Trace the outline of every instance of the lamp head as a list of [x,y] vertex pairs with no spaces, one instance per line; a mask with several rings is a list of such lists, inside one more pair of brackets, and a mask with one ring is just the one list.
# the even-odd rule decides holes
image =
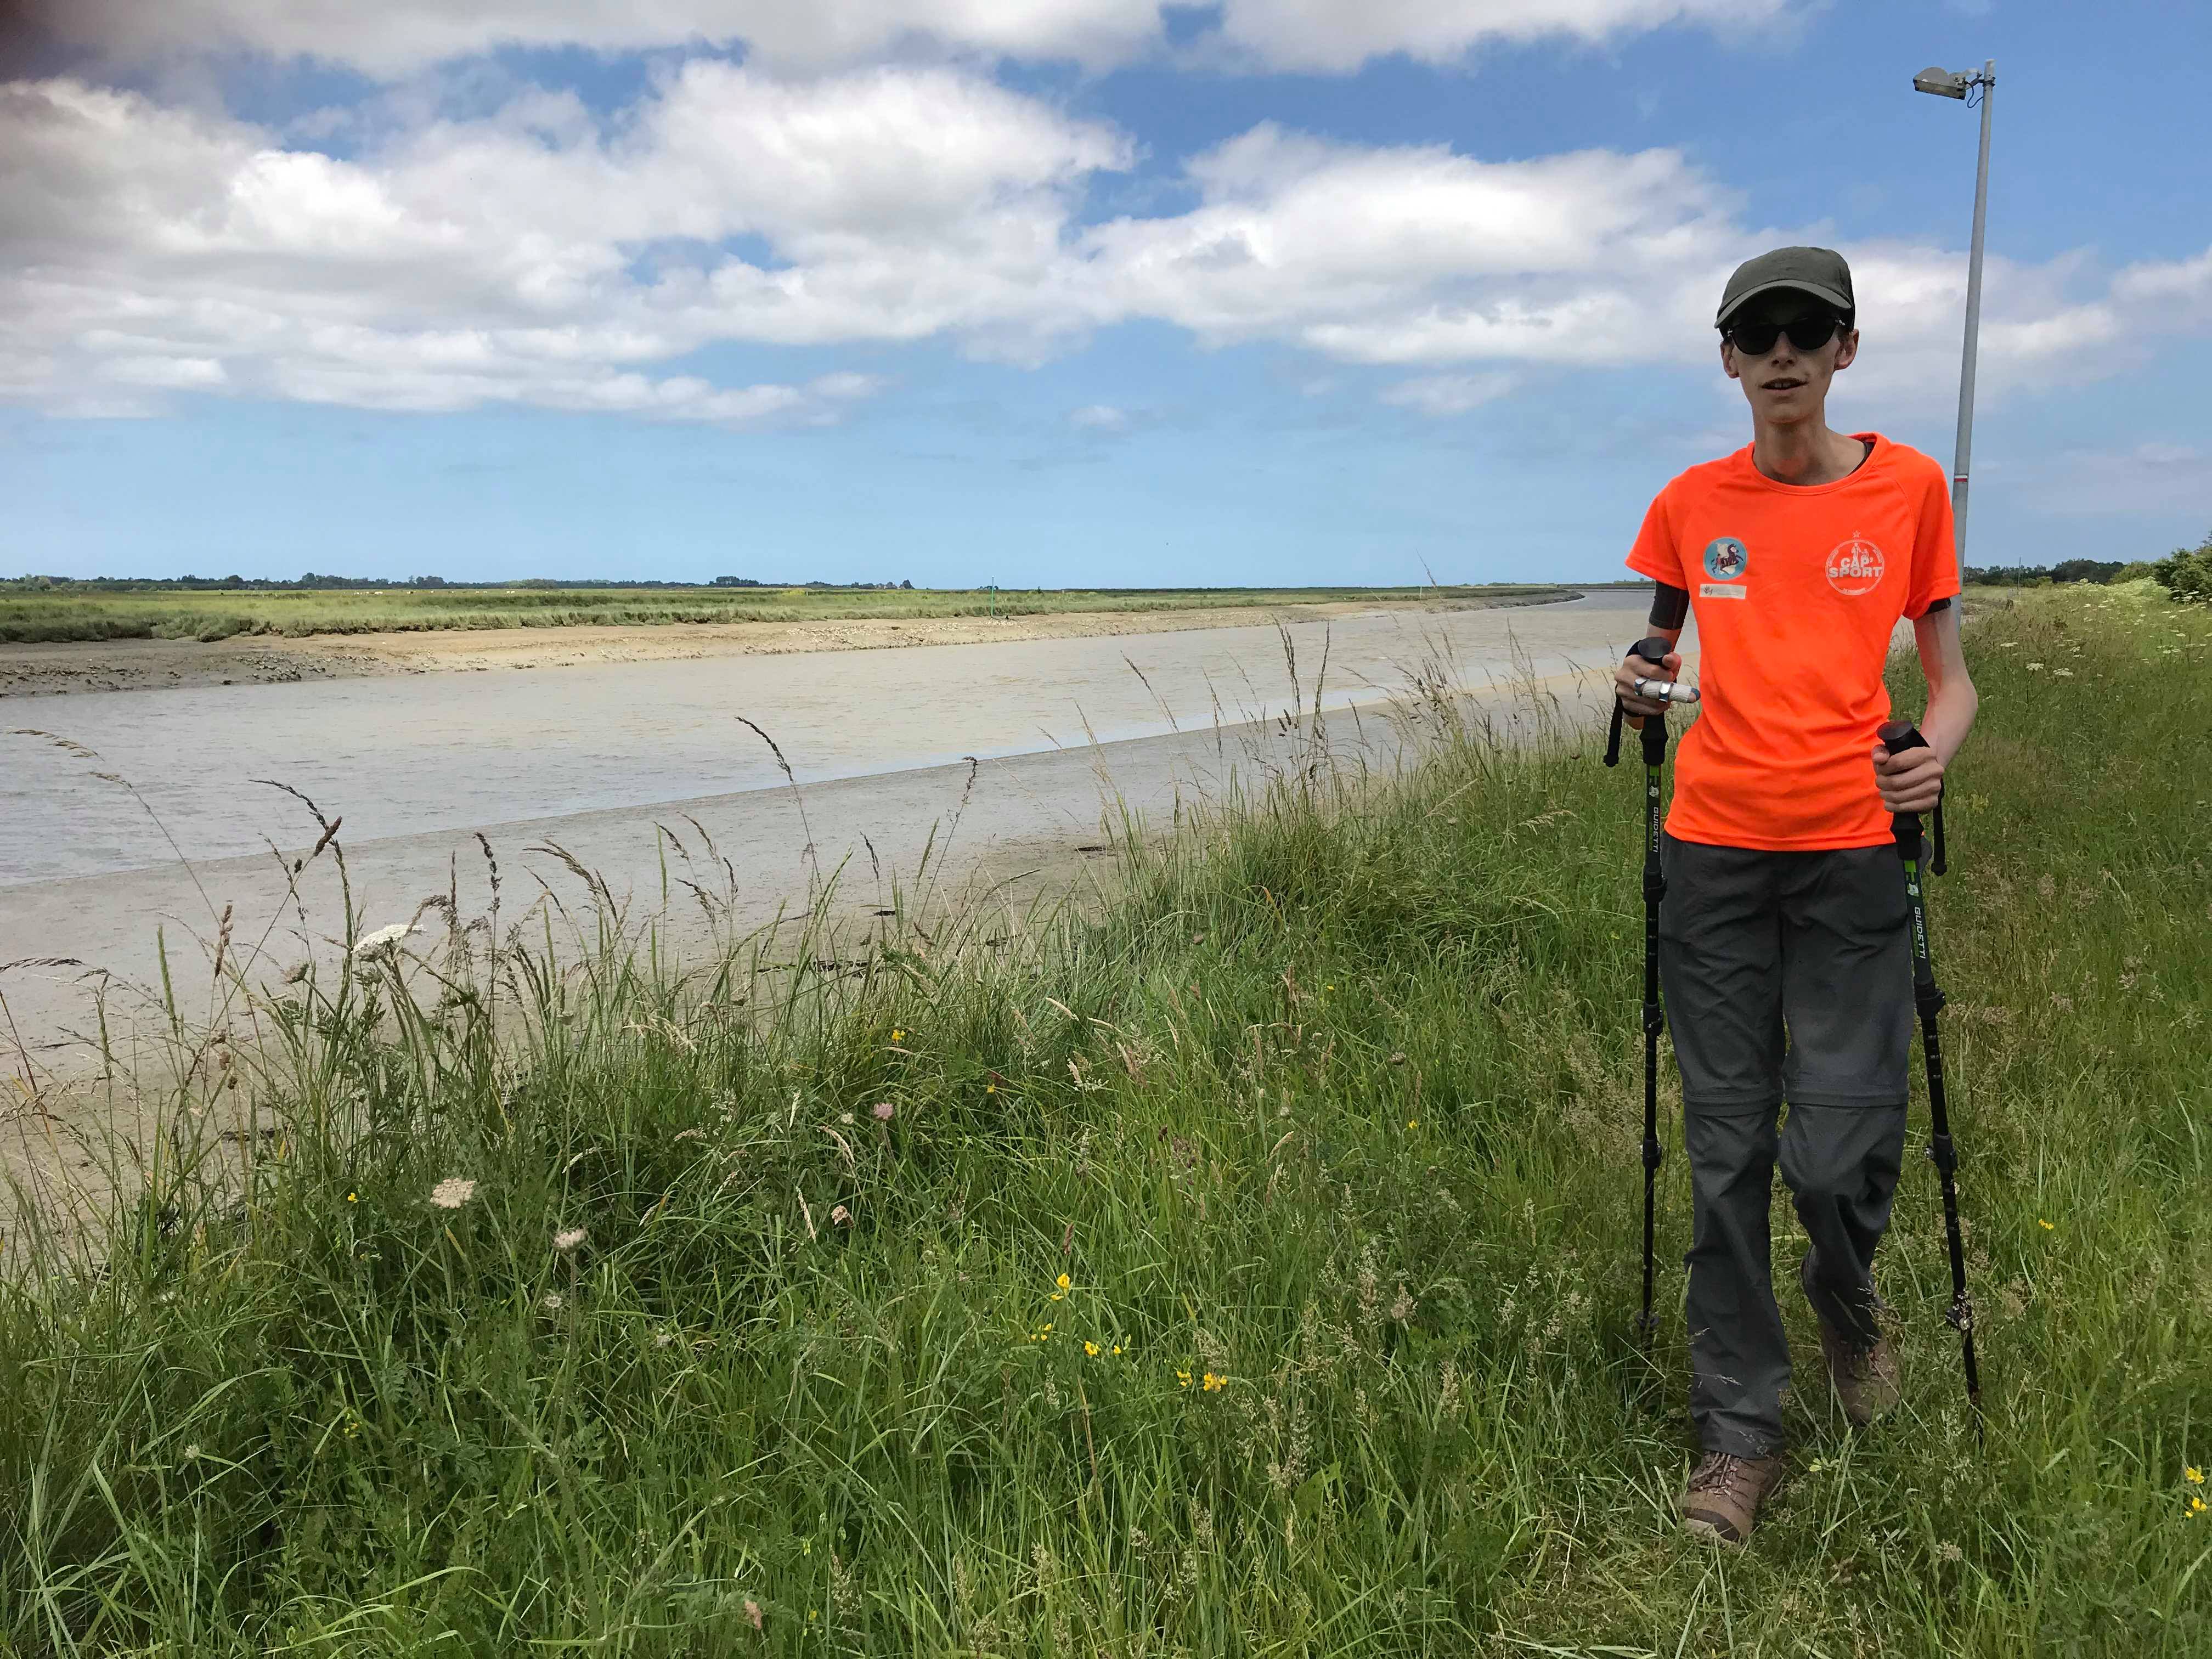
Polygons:
[[1963,72],[1954,72],[1932,65],[1916,75],[1912,82],[1915,91],[1964,100],[1973,78]]

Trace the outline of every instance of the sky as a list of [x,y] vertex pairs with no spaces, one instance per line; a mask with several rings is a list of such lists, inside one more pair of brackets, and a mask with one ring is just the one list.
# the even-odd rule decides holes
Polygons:
[[1322,585],[1614,578],[1650,497],[1674,473],[1750,441],[1741,392],[1720,372],[1711,319],[1727,272],[1767,246],[1808,242],[1843,251],[1856,272],[1862,344],[1830,397],[1830,421],[1952,458],[1979,112],[1911,90],[1919,68],[1997,65],[1969,563],[2154,557],[2212,531],[2212,118],[2183,76],[2212,54],[2212,6],[1855,0],[0,0],[0,572],[912,581],[920,586]]

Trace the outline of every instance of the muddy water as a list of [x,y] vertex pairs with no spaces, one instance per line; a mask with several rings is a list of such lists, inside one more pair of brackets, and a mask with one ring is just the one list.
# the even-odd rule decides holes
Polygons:
[[1606,666],[1640,629],[1644,595],[1609,592],[1565,605],[1407,617],[1386,612],[1289,627],[1297,688],[1279,631],[1268,625],[1152,635],[147,691],[11,700],[6,725],[42,729],[98,754],[89,760],[32,737],[0,737],[0,887],[249,854],[313,833],[305,810],[260,781],[282,781],[343,816],[348,843],[692,799],[781,784],[776,759],[738,716],[773,736],[801,783],[930,767],[970,755],[992,758],[1269,716],[1293,702],[1336,708],[1387,697],[1440,654],[1463,684],[1477,687],[1523,666],[1540,673]]

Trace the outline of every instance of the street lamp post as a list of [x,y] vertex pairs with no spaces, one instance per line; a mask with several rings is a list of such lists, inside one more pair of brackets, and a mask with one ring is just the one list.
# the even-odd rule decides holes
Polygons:
[[1995,60],[1990,59],[1978,75],[1930,67],[1914,76],[1913,86],[1917,91],[1964,100],[1977,88],[1980,92],[1981,116],[1979,150],[1971,252],[1953,483],[1955,541],[1958,559],[1963,569],[1966,554],[1972,433],[1980,304]]

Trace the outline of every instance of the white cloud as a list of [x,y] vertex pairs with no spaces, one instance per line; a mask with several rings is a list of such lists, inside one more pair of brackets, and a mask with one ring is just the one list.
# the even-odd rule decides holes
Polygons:
[[1506,395],[1517,384],[1514,376],[1503,372],[1476,375],[1449,375],[1423,377],[1400,382],[1386,389],[1379,395],[1382,402],[1413,410],[1433,417],[1446,417],[1462,414]]
[[1559,35],[1595,44],[1678,23],[1702,23],[1734,28],[1757,27],[1770,34],[1777,21],[1793,9],[1790,0],[1224,0],[1220,31],[1223,44],[1258,65],[1274,70],[1348,71],[1376,57],[1401,53],[1427,63],[1453,63],[1485,44],[1527,42]]
[[1099,403],[1078,408],[1070,416],[1071,423],[1080,429],[1105,433],[1118,433],[1126,430],[1131,422],[1127,410]]
[[200,390],[220,386],[228,380],[222,363],[213,358],[173,356],[120,356],[102,360],[99,367],[104,378],[120,384],[167,390]]
[[[2148,441],[2130,450],[2113,452],[2073,450],[2055,456],[2014,484],[2031,507],[2052,513],[2092,514],[2100,519],[2136,514],[2192,513],[2212,518],[2212,452],[2195,446]],[[2079,556],[2093,557],[2143,557],[2137,543],[2129,542],[2136,550],[2123,553],[2085,544]]]
[[[213,49],[338,62],[386,79],[507,46],[577,46],[611,52],[672,47],[744,46],[754,64],[811,70],[918,50],[1109,66],[1164,51],[1164,11],[1181,0],[33,0],[47,27],[64,39],[142,64]],[[1258,69],[1346,71],[1375,57],[1402,53],[1428,62],[1453,63],[1483,44],[1562,37],[1596,44],[1680,23],[1771,31],[1796,0],[1225,0],[1194,50],[1216,64]]]
[[[63,400],[91,365],[103,378],[415,410],[514,400],[729,422],[821,417],[875,383],[854,379],[720,394],[686,377],[648,381],[638,370],[720,340],[822,345],[960,333],[979,349],[1029,356],[1084,319],[1053,292],[1069,191],[1089,173],[1127,162],[1121,136],[951,70],[878,70],[794,86],[714,61],[698,61],[603,131],[569,100],[533,95],[486,121],[429,124],[361,161],[280,146],[262,130],[69,80],[0,88],[0,349],[47,370],[13,393]],[[773,251],[757,264],[726,252],[727,240],[751,237]],[[150,359],[224,367],[155,369]]]
[[577,46],[611,52],[669,47],[747,45],[757,62],[811,69],[861,61],[916,46],[1033,59],[1123,62],[1147,50],[1160,34],[1157,0],[50,0],[53,27],[63,37],[140,61],[207,48],[249,50],[283,58],[307,58],[344,64],[379,76],[396,77],[440,62],[511,46]]
[[[599,116],[570,95],[529,90],[482,119],[420,115],[346,158],[233,119],[68,79],[0,86],[0,397],[72,412],[149,410],[176,392],[276,397],[422,411],[514,403],[739,425],[830,420],[881,387],[872,376],[804,374],[730,388],[685,372],[685,356],[711,344],[825,349],[948,338],[974,355],[1035,363],[1101,327],[1141,319],[1181,326],[1207,345],[1275,341],[1338,362],[1402,371],[1387,400],[1436,414],[1474,406],[1508,368],[1713,367],[1712,304],[1728,270],[1763,246],[1826,238],[1820,227],[1748,227],[1735,195],[1675,150],[1591,151],[1495,162],[1436,146],[1376,147],[1320,141],[1265,124],[1186,161],[1186,210],[1085,224],[1086,191],[1137,158],[1130,137],[957,66],[922,64],[794,80],[707,58],[669,67],[631,107]],[[2212,327],[2212,254],[2103,275],[2080,255],[2031,265],[1990,260],[1981,371],[1986,397],[2112,372],[2139,358],[2160,327]],[[1954,387],[1965,262],[1957,251],[1893,242],[1850,245],[1866,344],[1838,393],[1893,408],[1941,406]]]

